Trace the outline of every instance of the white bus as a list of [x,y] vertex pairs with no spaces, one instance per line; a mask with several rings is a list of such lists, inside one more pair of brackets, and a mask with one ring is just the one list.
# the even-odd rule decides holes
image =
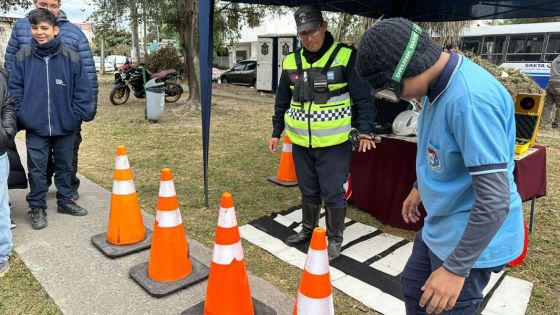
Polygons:
[[545,89],[550,76],[550,62],[560,54],[560,22],[551,22],[549,23],[515,24],[510,25],[484,26],[471,27],[463,32],[461,43],[459,48],[463,51],[469,51],[499,66],[519,69],[530,76],[541,88]]

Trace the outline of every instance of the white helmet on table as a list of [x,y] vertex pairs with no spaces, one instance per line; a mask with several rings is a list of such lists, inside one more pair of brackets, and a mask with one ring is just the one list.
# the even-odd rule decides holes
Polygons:
[[419,113],[414,110],[407,110],[400,113],[394,120],[392,125],[393,133],[400,136],[404,136],[417,135],[417,130]]

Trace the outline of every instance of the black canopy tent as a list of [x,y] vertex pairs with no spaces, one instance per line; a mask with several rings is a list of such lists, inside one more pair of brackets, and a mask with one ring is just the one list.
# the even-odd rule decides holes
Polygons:
[[[279,1],[275,0],[234,0],[230,2],[286,6],[293,7],[316,2],[325,11],[343,12],[351,14],[377,18],[381,16],[388,17],[404,17],[414,21],[424,22],[493,19],[527,18],[560,16],[560,0],[514,0],[504,1],[488,0],[484,1],[476,0],[341,0],[310,1],[298,0]],[[211,101],[212,83],[211,77],[212,61],[214,0],[199,0],[199,7],[200,79],[203,137],[203,156],[205,204],[208,208],[208,162],[210,131]]]

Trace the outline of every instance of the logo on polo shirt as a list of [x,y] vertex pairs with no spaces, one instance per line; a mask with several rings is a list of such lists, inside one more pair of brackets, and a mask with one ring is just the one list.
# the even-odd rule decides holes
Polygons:
[[66,86],[66,85],[62,79],[55,79],[55,84],[57,85]]
[[441,168],[439,158],[436,151],[431,148],[428,148],[428,162],[432,169],[437,169]]

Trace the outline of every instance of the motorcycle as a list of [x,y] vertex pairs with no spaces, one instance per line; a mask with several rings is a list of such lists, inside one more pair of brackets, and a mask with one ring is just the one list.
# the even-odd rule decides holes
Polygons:
[[183,93],[183,89],[178,81],[180,75],[176,69],[168,69],[155,73],[151,73],[144,67],[142,65],[136,66],[127,62],[118,68],[115,74],[114,86],[110,93],[110,100],[113,105],[121,105],[127,102],[132,88],[135,98],[145,98],[146,92],[144,86],[146,78],[155,79],[159,82],[164,82],[165,86],[165,101],[168,103],[173,103],[178,101]]

